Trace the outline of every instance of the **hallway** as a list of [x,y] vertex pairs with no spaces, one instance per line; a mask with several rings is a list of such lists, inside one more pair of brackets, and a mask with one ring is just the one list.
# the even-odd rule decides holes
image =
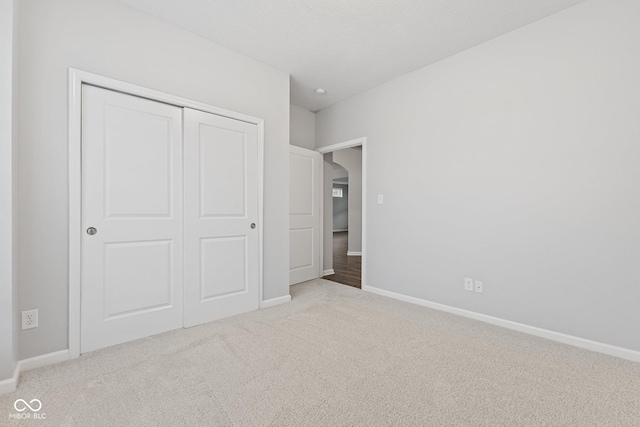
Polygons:
[[361,288],[361,256],[347,256],[348,246],[348,232],[333,232],[333,266],[335,274],[323,277],[324,279],[343,284],[357,288]]

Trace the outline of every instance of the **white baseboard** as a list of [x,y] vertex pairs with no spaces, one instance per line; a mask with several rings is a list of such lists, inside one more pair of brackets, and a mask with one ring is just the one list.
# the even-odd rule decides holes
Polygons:
[[69,350],[63,350],[54,352],[19,361],[15,366],[13,377],[2,381],[0,381],[0,394],[13,392],[16,390],[21,372],[58,363],[69,360]]
[[334,233],[339,232],[346,232],[349,230],[347,229],[334,229],[333,231]]
[[0,395],[16,391],[19,378],[20,371],[19,370],[18,365],[14,368],[13,377],[0,381]]
[[362,290],[383,296],[415,304],[484,322],[562,343],[589,350],[640,363],[640,351],[628,349],[565,334],[532,326],[511,321],[446,305],[377,288],[369,286],[363,285]]
[[19,361],[20,371],[24,371],[50,365],[61,362],[66,361],[70,359],[69,350],[63,350],[54,352],[39,356],[23,360]]
[[291,297],[290,295],[286,295],[284,296],[275,298],[262,301],[261,306],[261,308],[267,308],[287,303],[291,301]]
[[350,251],[348,251],[347,254],[347,256],[362,256],[362,252]]
[[327,269],[329,270],[324,270],[322,276],[322,277],[335,274],[335,273],[334,269]]

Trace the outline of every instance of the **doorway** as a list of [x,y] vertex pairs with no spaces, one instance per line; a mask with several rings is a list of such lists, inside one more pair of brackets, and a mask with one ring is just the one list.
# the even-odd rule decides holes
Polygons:
[[365,287],[366,209],[366,137],[318,149],[324,156],[324,168],[323,193],[325,204],[323,213],[324,267],[323,278],[357,288]]

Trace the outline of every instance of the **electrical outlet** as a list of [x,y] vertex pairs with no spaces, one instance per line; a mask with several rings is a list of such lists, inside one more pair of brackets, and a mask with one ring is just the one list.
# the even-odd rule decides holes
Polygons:
[[38,309],[33,309],[35,310],[21,311],[22,319],[22,330],[30,329],[38,327]]
[[478,293],[483,293],[483,282],[481,281],[476,280],[474,283],[475,288],[475,292]]
[[465,278],[464,281],[464,289],[467,291],[469,291],[473,292],[474,290],[474,283],[473,279],[469,278]]

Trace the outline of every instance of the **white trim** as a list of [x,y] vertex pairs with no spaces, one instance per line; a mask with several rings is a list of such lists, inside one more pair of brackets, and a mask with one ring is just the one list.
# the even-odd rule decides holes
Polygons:
[[347,254],[347,256],[362,256],[362,252],[354,251],[348,251]]
[[59,363],[70,359],[69,354],[69,350],[62,350],[60,351],[54,352],[19,361],[14,370],[13,377],[2,381],[0,381],[0,394],[9,393],[16,391],[20,376],[22,372],[29,370]]
[[264,235],[264,121],[261,119],[255,119],[259,121],[257,124],[258,142],[258,214],[258,225],[259,267],[258,281],[259,291],[259,301],[263,301],[263,289],[264,279],[263,275],[264,269],[264,239],[263,241]]
[[368,150],[366,138],[362,138],[362,231],[361,242],[362,246],[361,251],[362,256],[361,261],[361,286],[366,286],[366,262],[365,251],[367,239],[367,162],[367,156]]
[[25,371],[46,366],[58,363],[69,360],[70,358],[69,350],[62,350],[50,353],[19,361],[20,372]]
[[349,230],[347,229],[336,229],[338,230],[333,230],[333,233],[340,232],[346,232]]
[[640,362],[640,351],[632,350],[582,338],[557,332],[499,318],[450,306],[422,299],[401,294],[370,286],[362,286],[362,290],[372,293],[406,302],[457,315],[517,331],[588,350],[636,362]]
[[258,213],[259,247],[259,302],[263,297],[263,276],[264,266],[263,262],[264,212],[264,120],[195,101],[76,69],[69,68],[68,124],[69,144],[69,297],[69,359],[80,356],[80,340],[81,238],[81,191],[82,187],[81,162],[81,90],[82,84],[88,84],[149,99],[174,105],[180,107],[189,108],[257,125],[258,139],[258,197],[259,209]]
[[362,137],[343,142],[322,147],[316,149],[316,151],[322,154],[337,151],[342,149],[360,146],[362,147],[362,237],[362,252],[360,253],[362,257],[361,264],[361,285],[364,289],[366,285],[366,263],[367,221],[367,137]]
[[13,377],[0,381],[0,395],[8,393],[11,393],[16,391],[19,380],[20,371],[19,369],[19,365],[16,365],[13,372]]
[[319,255],[319,261],[318,270],[319,274],[318,278],[321,278],[324,266],[324,155],[320,154],[319,165],[320,172],[319,177],[319,183],[317,187],[319,187]]
[[272,307],[283,304],[288,303],[292,300],[290,295],[285,295],[285,296],[269,299],[261,302],[261,309]]
[[330,275],[331,275],[335,274],[335,270],[332,268],[333,269],[324,270],[322,276],[323,277]]
[[322,147],[316,148],[315,152],[316,151],[322,154],[337,151],[342,149],[355,147],[359,146],[363,146],[363,150],[366,143],[367,139],[366,137],[359,138],[350,140],[343,142]]
[[78,357],[80,353],[80,309],[81,299],[80,295],[81,271],[81,169],[81,89],[82,79],[74,70],[69,69],[69,115],[68,119],[69,151],[68,167],[69,175],[69,250],[68,254],[69,260],[69,332],[68,337],[70,357]]

